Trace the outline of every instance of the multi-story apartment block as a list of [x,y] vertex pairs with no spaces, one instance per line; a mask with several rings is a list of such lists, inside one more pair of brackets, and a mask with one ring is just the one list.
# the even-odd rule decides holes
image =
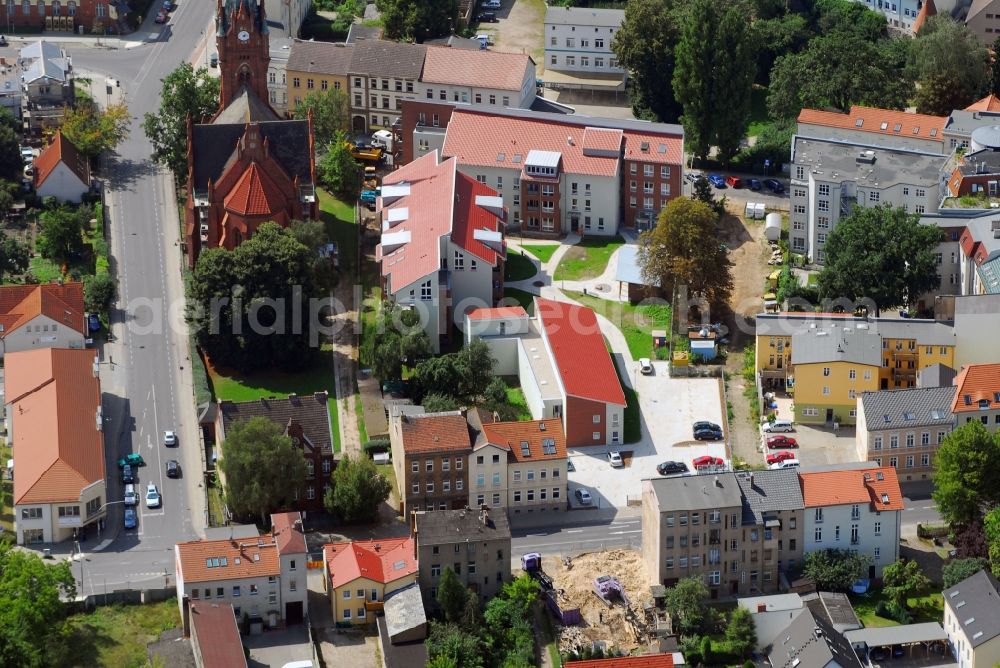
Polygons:
[[974,364],[963,367],[955,380],[955,393],[949,409],[957,427],[977,419],[993,434],[1000,428],[1000,364]]
[[341,90],[348,95],[348,74],[354,50],[354,44],[307,41],[294,40],[291,46],[288,57],[286,77],[289,113],[312,92],[321,92],[329,90]]
[[943,592],[944,606],[944,629],[948,637],[949,647],[960,668],[988,668],[1000,664],[1000,617],[996,614],[1000,606],[1000,582],[986,570],[982,570]]
[[[870,9],[885,16],[888,25],[905,31],[915,33],[928,15],[932,16],[936,13],[936,9],[931,12],[934,5],[932,0],[854,0],[858,2],[864,4]],[[922,13],[924,17],[918,24],[917,19]]]
[[643,480],[642,500],[643,558],[648,573],[654,581],[670,587],[684,577],[702,577],[710,589],[712,598],[778,591],[779,573],[793,567],[803,556],[803,499],[795,470],[786,469],[739,474],[732,472]]
[[561,511],[567,505],[567,462],[566,443],[561,420],[551,418],[521,422],[483,422],[484,444],[476,446],[469,460],[469,490],[470,506],[478,508],[485,504],[493,508],[506,508],[511,515]]
[[527,108],[531,107],[536,95],[535,65],[530,56],[522,53],[514,53],[486,50],[471,50],[441,46],[427,46],[421,75],[417,87],[419,99],[429,101],[447,101],[478,106]]
[[530,318],[522,307],[474,310],[466,314],[466,341],[481,339],[489,345],[496,362],[494,373],[499,376],[518,375],[533,420],[556,418],[561,420],[567,447],[618,445],[624,442],[624,412],[626,401],[614,364],[606,349],[594,312],[586,307],[535,297],[535,317]]
[[482,428],[476,411],[469,411],[464,415],[459,410],[439,413],[410,413],[392,416],[390,423],[390,438],[393,464],[404,514],[419,510],[444,510],[465,508],[468,501],[468,471],[466,466],[473,444]]
[[350,101],[352,117],[352,130],[357,133],[366,133],[378,129],[390,129],[399,118],[402,100],[417,100],[416,87],[422,71],[426,49],[424,45],[375,40],[355,41],[348,71]]
[[324,589],[329,597],[332,616],[336,623],[353,625],[374,624],[378,613],[382,611],[385,600],[389,595],[416,582],[417,572],[417,557],[415,541],[411,538],[388,538],[375,540],[334,543],[323,545],[324,569]]
[[434,352],[439,352],[441,343],[450,341],[453,327],[464,327],[463,314],[473,308],[490,307],[502,298],[505,254],[504,225],[506,214],[501,199],[491,187],[459,171],[454,158],[439,162],[435,151],[387,175],[383,180],[378,206],[383,232],[376,253],[383,279],[383,295],[420,313]]
[[419,577],[425,608],[430,611],[438,610],[437,587],[444,569],[450,568],[467,587],[478,595],[483,604],[501,591],[503,584],[511,579],[511,534],[507,514],[501,509],[494,513],[485,507],[428,513],[418,512],[413,514],[411,528],[413,538],[416,542]]
[[253,538],[190,541],[175,544],[175,563],[177,598],[183,618],[185,604],[192,601],[210,601],[230,603],[238,620],[262,619],[271,628],[282,624],[301,624],[308,612],[306,572],[307,552],[299,513],[272,514],[272,532]]
[[272,35],[269,41],[269,60],[267,70],[267,82],[268,100],[272,109],[280,116],[290,115],[294,110],[294,106],[290,107],[288,102],[287,87],[287,68],[292,46],[296,40],[289,37],[276,38]]
[[17,27],[29,27],[41,30],[54,30],[76,33],[80,27],[87,33],[102,34],[116,25],[118,20],[118,3],[112,0],[68,0],[64,3],[59,0],[9,0],[0,5],[0,25],[5,26],[9,35]]
[[858,412],[856,434],[857,455],[860,460],[873,462],[878,466],[888,466],[897,470],[897,475],[904,481],[928,479],[934,470],[934,459],[938,448],[952,428],[951,404],[956,392],[954,386],[945,386],[871,392],[865,392],[858,397]]
[[868,467],[823,471],[803,471],[799,474],[805,507],[804,548],[806,552],[828,549],[850,549],[869,556],[873,560],[868,573],[869,578],[881,577],[882,569],[898,559],[901,517],[904,504],[895,468],[870,465]]
[[624,10],[577,7],[547,6],[544,27],[546,83],[557,87],[567,82],[598,90],[624,90],[625,71],[618,62],[617,57],[611,47],[615,36],[624,21]]

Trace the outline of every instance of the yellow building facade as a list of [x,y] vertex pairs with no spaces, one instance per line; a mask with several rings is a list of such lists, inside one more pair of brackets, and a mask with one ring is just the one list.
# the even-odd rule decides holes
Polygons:
[[835,361],[824,363],[796,364],[794,371],[794,421],[805,423],[819,423],[836,422],[842,424],[854,424],[856,420],[856,401],[862,392],[877,390],[879,381],[879,366],[853,362],[844,362]]
[[292,44],[286,69],[287,95],[287,102],[289,113],[310,94],[324,92],[330,90],[342,90],[346,97],[348,90],[348,73],[354,46],[324,42],[296,41]]

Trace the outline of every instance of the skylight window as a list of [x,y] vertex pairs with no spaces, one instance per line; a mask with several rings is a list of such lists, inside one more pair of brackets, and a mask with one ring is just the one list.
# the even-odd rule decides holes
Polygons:
[[503,152],[499,152],[497,156],[497,162],[503,162],[505,159],[505,153]]
[[881,496],[882,502],[884,504],[889,504],[889,495],[885,493],[884,492]]
[[555,440],[552,438],[544,438],[542,441],[543,454],[556,454]]
[[649,151],[649,142],[643,141],[640,146],[640,150],[645,153]]
[[906,421],[914,420],[915,418],[915,414],[911,412],[907,412],[903,414],[903,419]]
[[901,124],[898,123],[894,125],[894,132],[900,132],[902,127]]
[[862,127],[864,122],[864,119],[860,118],[858,119],[857,119],[855,124],[857,128],[858,127]]
[[963,398],[966,405],[971,405],[972,403],[972,399],[971,395],[966,394]]
[[665,154],[667,149],[666,144],[662,143],[660,143],[658,147],[658,153],[663,154]]
[[881,481],[884,480],[884,474],[880,471],[879,470],[876,474],[876,476],[877,480]]
[[395,561],[393,565],[393,569],[396,570],[400,570],[404,568],[405,566],[405,561]]
[[887,414],[883,416],[884,421],[886,424],[891,423],[891,417]]
[[530,457],[530,447],[528,441],[520,441],[521,457]]
[[937,135],[937,128],[932,128],[930,131],[929,135],[932,137],[936,137]]
[[913,129],[913,134],[915,135],[919,134],[919,130],[920,130],[919,126],[915,126]]
[[886,131],[888,127],[888,123],[886,122],[882,122],[880,126],[880,129],[884,131],[885,129]]
[[931,409],[931,415],[932,419],[937,420],[943,419],[944,417],[942,411],[941,411],[937,409],[933,409],[932,411]]

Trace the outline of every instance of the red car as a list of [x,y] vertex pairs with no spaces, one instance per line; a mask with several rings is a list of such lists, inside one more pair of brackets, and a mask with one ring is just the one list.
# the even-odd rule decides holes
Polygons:
[[767,436],[766,442],[768,449],[791,448],[797,448],[798,446],[797,442],[794,438],[782,435]]
[[795,457],[794,453],[786,450],[782,450],[777,452],[766,455],[766,461],[768,465],[779,463],[783,461],[796,458]]
[[723,466],[725,461],[721,458],[706,455],[693,459],[693,465],[695,469],[699,469],[717,466]]

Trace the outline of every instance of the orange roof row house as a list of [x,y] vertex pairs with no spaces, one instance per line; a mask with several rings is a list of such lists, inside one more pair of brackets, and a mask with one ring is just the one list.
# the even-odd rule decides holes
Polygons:
[[87,332],[85,317],[83,284],[79,282],[68,282],[36,285],[8,285],[0,287],[0,337],[5,339],[21,327],[31,322],[39,316],[43,316],[58,324],[83,334]]
[[558,418],[513,422],[483,422],[484,434],[488,443],[508,450],[508,461],[517,462],[529,461],[533,462],[563,459],[567,457],[566,441],[561,422]]
[[89,161],[58,129],[52,141],[34,161],[34,187],[39,197],[53,196],[62,201],[81,202],[81,196],[89,190],[91,182]]
[[963,367],[955,380],[956,390],[952,405],[952,414],[977,412],[985,410],[1000,410],[1000,364],[974,364]]
[[802,108],[797,120],[800,125],[815,125],[885,135],[905,136],[926,139],[941,139],[948,118],[900,111],[853,105],[848,113]]
[[892,511],[904,509],[904,503],[895,468],[889,467],[880,468],[850,469],[816,472],[800,471],[799,476],[802,488],[804,504],[806,508],[851,504],[868,504],[874,511]]
[[323,548],[324,560],[328,581],[332,588],[337,588],[361,578],[384,584],[388,584],[417,573],[416,549],[414,539],[407,537],[325,544]]

